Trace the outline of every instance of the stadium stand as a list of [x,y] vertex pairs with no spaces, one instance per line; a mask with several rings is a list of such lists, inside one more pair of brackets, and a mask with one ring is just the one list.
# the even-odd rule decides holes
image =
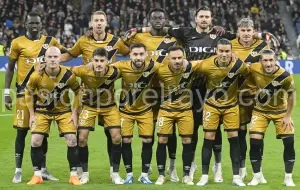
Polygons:
[[[272,33],[278,38],[281,43],[281,49],[285,51],[289,51],[289,43],[284,26],[281,20],[275,0],[225,0],[221,1],[215,0],[93,0],[90,11],[102,10],[106,12],[109,25],[108,32],[117,35],[122,36],[126,30],[136,27],[147,25],[147,14],[150,9],[156,7],[161,7],[165,9],[169,15],[169,24],[173,26],[195,26],[194,15],[197,7],[204,5],[211,7],[214,17],[213,24],[218,25],[225,26],[227,30],[234,32],[237,28],[237,22],[240,18],[247,17],[252,18],[255,22],[256,29],[261,32],[268,31]],[[33,10],[40,13],[43,19],[43,31],[49,35],[54,36],[58,39],[60,43],[66,47],[72,47],[78,38],[85,33],[88,27],[89,19],[89,14],[82,14],[77,5],[82,1],[58,0],[49,1],[47,0],[2,0],[0,6],[0,42],[4,47],[6,52],[8,52],[12,39],[25,34],[24,23],[27,13]],[[298,36],[300,33],[300,10],[298,4],[292,7],[292,13],[293,15],[295,28]],[[291,1],[287,0],[289,6]]]

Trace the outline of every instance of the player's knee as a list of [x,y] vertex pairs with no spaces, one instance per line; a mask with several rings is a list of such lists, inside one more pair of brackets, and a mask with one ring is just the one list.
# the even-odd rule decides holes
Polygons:
[[212,140],[216,139],[215,138],[215,134],[217,133],[213,132],[205,132],[205,139]]
[[142,142],[145,143],[151,143],[152,142],[152,138],[142,138]]
[[158,140],[160,144],[166,144],[168,141],[168,137],[159,137]]
[[122,141],[124,143],[131,143],[132,142],[132,138],[123,138]]
[[227,136],[228,138],[237,137],[238,135],[238,131],[229,131],[231,132],[227,132]]
[[263,139],[263,135],[259,134],[250,134],[250,138],[255,139]]
[[68,147],[73,147],[77,146],[77,140],[75,135],[73,134],[67,134],[69,135],[65,135],[65,137],[67,144]]
[[44,136],[42,135],[36,134],[32,134],[31,142],[31,146],[34,147],[38,147],[42,145],[43,139]]
[[111,134],[112,142],[113,144],[117,144],[121,143],[121,137],[120,130],[113,130],[112,132],[111,130]]
[[182,143],[185,144],[190,144],[191,142],[191,138],[187,137],[182,137]]
[[87,144],[88,139],[82,136],[79,136],[79,146],[81,147],[85,147]]

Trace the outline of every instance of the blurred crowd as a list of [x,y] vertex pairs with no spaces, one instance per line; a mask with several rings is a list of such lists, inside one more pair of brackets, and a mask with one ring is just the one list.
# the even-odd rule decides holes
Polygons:
[[[147,14],[151,8],[160,7],[164,8],[169,15],[169,24],[173,26],[195,26],[194,15],[198,7],[204,5],[208,6],[212,9],[213,17],[213,24],[224,26],[229,30],[233,32],[237,31],[237,24],[238,20],[244,17],[249,17],[253,19],[255,23],[256,30],[260,32],[268,31],[274,34],[280,41],[282,45],[281,49],[288,49],[289,44],[283,23],[280,18],[277,5],[274,0],[92,0],[91,12],[101,10],[106,12],[108,21],[108,32],[120,36],[124,35],[125,31],[134,27],[147,26]],[[76,0],[0,0],[0,17],[1,21],[0,30],[0,41],[7,51],[12,39],[25,34],[24,22],[27,12],[34,11],[41,13],[43,26],[43,32],[49,35],[56,37],[63,46],[68,47],[72,47],[78,38],[85,33],[89,25],[89,14],[80,14],[79,6],[82,1]],[[299,19],[299,29],[300,27],[300,21],[297,8],[297,12],[294,15],[296,26]]]

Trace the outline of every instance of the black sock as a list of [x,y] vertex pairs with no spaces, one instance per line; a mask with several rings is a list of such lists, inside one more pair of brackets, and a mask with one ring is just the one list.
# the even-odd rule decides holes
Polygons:
[[230,144],[230,155],[232,163],[233,175],[239,175],[240,161],[240,152],[239,137],[237,136],[235,137],[228,138],[228,140]]
[[69,147],[68,145],[67,158],[69,163],[70,171],[77,171],[77,167],[80,166],[79,155],[78,147],[77,146],[73,147]]
[[183,144],[182,156],[183,166],[183,176],[189,176],[191,164],[193,159],[193,153],[192,144]]
[[28,131],[26,130],[17,130],[17,135],[15,141],[15,154],[16,168],[22,168],[22,164],[24,151],[25,145],[25,139]]
[[218,128],[219,129],[217,129],[214,142],[213,147],[214,154],[215,158],[215,163],[221,163],[222,155],[222,131],[221,133],[220,124]]
[[165,172],[166,158],[167,157],[166,154],[166,144],[163,144],[158,142],[158,144],[156,154],[157,165],[159,173],[159,175],[161,175],[165,176]]
[[37,147],[32,147],[31,145],[31,156],[32,164],[34,171],[42,170],[41,169],[41,162],[43,158],[43,152],[41,146]]
[[121,149],[122,151],[121,143],[119,144],[112,144],[111,155],[112,162],[113,172],[118,172],[119,170],[120,163],[121,157]]
[[284,154],[283,154],[285,166],[285,172],[288,173],[292,173],[293,171],[295,160],[295,156],[294,141],[294,137],[283,138],[284,150]]
[[154,128],[152,136],[152,143],[151,141],[152,149],[155,141],[155,131],[156,121],[154,121],[153,124]]
[[214,140],[205,139],[204,137],[204,142],[202,148],[202,173],[203,175],[208,174],[209,170],[210,161],[212,156],[212,149],[214,141]]
[[171,159],[176,159],[177,142],[176,129],[176,125],[177,124],[173,123],[173,133],[172,135],[168,137],[168,141],[167,145],[169,157]]
[[246,138],[247,130],[242,130],[240,129],[238,133],[240,146],[240,150],[241,154],[240,159],[240,168],[245,168],[245,162],[246,158],[247,146]]
[[143,173],[147,173],[149,169],[151,163],[152,155],[152,143],[147,143],[143,142],[141,157],[142,159],[142,171]]
[[131,173],[132,171],[132,161],[133,157],[131,143],[122,143],[122,156],[124,165],[127,173]]
[[83,147],[78,146],[79,154],[79,158],[80,164],[82,168],[83,172],[88,172],[88,164],[89,150],[87,145]]
[[194,129],[192,137],[192,142],[191,140],[193,155],[193,159],[194,159],[197,146],[198,140],[198,134],[199,124],[196,124],[198,123],[194,121]]
[[261,155],[261,160],[263,160],[264,146],[264,139],[260,139],[262,140],[261,143],[260,149]]
[[262,156],[261,155],[261,144],[263,140],[262,139],[258,139],[250,138],[250,160],[252,165],[253,171],[254,173],[258,173],[260,172]]
[[106,138],[107,136],[107,151],[109,158],[110,165],[111,167],[113,166],[112,161],[112,156],[111,152],[112,148],[112,139],[110,133],[110,131],[108,130],[104,130],[105,132]]
[[41,166],[42,168],[46,168],[46,154],[48,150],[48,142],[47,137],[44,136],[42,144],[42,147],[41,145],[43,152],[43,156]]

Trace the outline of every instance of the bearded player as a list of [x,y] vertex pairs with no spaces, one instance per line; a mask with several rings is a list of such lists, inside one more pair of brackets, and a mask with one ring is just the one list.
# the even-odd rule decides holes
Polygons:
[[[130,45],[134,43],[143,43],[147,49],[148,55],[146,59],[147,61],[152,60],[162,64],[168,64],[168,54],[167,52],[169,47],[173,46],[177,43],[175,38],[165,34],[163,30],[167,23],[167,14],[164,9],[159,8],[155,8],[150,10],[148,14],[148,18],[150,25],[150,32],[144,33],[139,33],[125,41],[126,44]],[[175,126],[173,128],[174,135],[170,135],[167,144],[170,162],[168,170],[168,175],[169,173],[172,182],[178,182],[179,180],[176,169],[176,159],[177,139],[176,135]],[[154,123],[156,123],[159,107],[160,101],[158,101],[156,105],[153,106],[153,113]],[[158,94],[161,94],[161,89],[158,84],[153,84],[155,85],[155,89]],[[152,144],[153,146],[154,140],[154,134]]]
[[248,185],[253,186],[263,183],[261,175],[261,161],[262,159],[261,146],[262,141],[269,124],[272,120],[276,129],[276,138],[282,140],[284,146],[283,157],[285,168],[284,186],[293,187],[295,186],[292,176],[295,160],[294,135],[294,124],[291,115],[296,99],[296,94],[294,81],[292,75],[284,69],[276,64],[275,53],[271,50],[263,50],[261,53],[259,62],[250,65],[250,79],[257,88],[257,93],[255,98],[256,102],[252,115],[249,132],[250,136],[250,158],[254,174],[254,177]]

